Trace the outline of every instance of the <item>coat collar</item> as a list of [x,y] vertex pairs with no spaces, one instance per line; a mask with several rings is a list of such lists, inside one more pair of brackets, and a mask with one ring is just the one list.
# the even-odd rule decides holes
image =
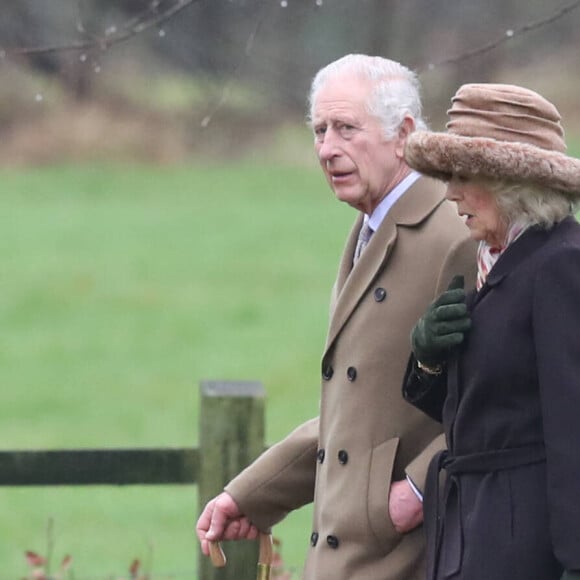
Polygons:
[[474,293],[471,301],[474,307],[478,304],[489,291],[501,284],[503,280],[511,274],[517,267],[520,264],[532,255],[539,247],[543,245],[549,235],[550,231],[537,226],[532,226],[527,230],[514,242],[507,248],[490,271],[485,282],[479,291]]
[[430,178],[420,177],[393,206],[371,239],[363,254],[354,267],[352,265],[357,239],[363,220],[363,214],[359,214],[349,234],[339,268],[335,291],[336,301],[332,311],[326,349],[330,347],[369,287],[381,272],[396,243],[398,226],[412,227],[418,225],[430,215],[444,200],[444,187]]

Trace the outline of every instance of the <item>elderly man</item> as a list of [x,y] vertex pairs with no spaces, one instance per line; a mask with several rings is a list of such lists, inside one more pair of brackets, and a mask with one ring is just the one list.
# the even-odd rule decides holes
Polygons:
[[303,578],[310,580],[420,580],[424,574],[421,494],[429,460],[441,444],[440,427],[401,400],[401,383],[409,353],[410,329],[433,298],[443,291],[454,274],[463,274],[469,284],[475,277],[475,249],[464,224],[444,197],[443,186],[409,169],[402,155],[407,137],[417,127],[423,127],[417,77],[404,66],[383,58],[349,54],[323,68],[313,80],[310,97],[310,117],[319,164],[337,198],[359,210],[341,260],[331,299],[329,331],[322,358],[320,416],[298,427],[287,438],[273,446],[226,486],[225,491],[209,502],[198,520],[197,531],[204,554],[208,555],[208,540],[252,538],[282,520],[290,511],[314,501],[314,514]]

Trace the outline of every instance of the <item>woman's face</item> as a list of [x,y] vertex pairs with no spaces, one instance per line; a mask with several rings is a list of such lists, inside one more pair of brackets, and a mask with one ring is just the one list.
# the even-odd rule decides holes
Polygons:
[[501,216],[494,196],[487,187],[484,182],[453,176],[449,182],[446,193],[447,199],[456,202],[458,214],[465,217],[465,222],[470,230],[472,238],[478,241],[486,241],[491,247],[501,247],[504,243],[507,231],[507,224]]

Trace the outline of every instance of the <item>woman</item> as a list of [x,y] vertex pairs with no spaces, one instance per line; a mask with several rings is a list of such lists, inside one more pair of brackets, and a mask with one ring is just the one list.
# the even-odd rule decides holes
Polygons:
[[472,84],[461,87],[452,101],[446,133],[417,132],[408,139],[406,155],[409,165],[423,173],[448,180],[447,196],[465,218],[472,237],[479,242],[477,288],[466,295],[458,280],[429,307],[412,332],[413,353],[402,390],[407,400],[444,424],[448,449],[435,457],[431,465],[424,499],[429,579],[496,580],[537,580],[580,579],[580,226],[572,215],[580,194],[580,160],[567,156],[558,110],[534,91],[510,85]]

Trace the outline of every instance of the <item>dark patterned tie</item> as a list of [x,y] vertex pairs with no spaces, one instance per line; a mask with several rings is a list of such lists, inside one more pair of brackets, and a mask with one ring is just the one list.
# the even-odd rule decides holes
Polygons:
[[357,262],[361,255],[364,249],[368,243],[371,237],[374,232],[368,224],[368,222],[362,225],[362,227],[359,233],[354,255],[353,264]]

